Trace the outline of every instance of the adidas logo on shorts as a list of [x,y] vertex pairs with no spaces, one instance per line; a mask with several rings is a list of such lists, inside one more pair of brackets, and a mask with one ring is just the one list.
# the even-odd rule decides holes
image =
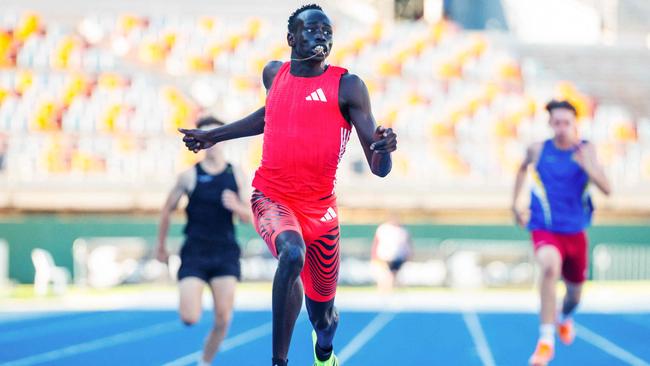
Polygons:
[[337,217],[337,215],[335,211],[330,207],[327,210],[327,211],[324,216],[319,220],[322,222],[327,222],[332,220]]

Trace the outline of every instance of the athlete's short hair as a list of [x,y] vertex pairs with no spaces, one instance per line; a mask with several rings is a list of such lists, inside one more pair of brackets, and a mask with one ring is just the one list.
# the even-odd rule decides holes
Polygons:
[[573,104],[566,100],[552,100],[546,105],[546,109],[550,115],[554,109],[567,109],[572,111],[574,115],[578,115],[576,109]]
[[207,117],[200,118],[196,123],[196,127],[199,128],[210,125],[222,126],[226,124],[222,121],[216,118],[211,116],[207,116]]
[[297,29],[297,17],[303,12],[307,10],[316,10],[323,11],[323,9],[318,5],[313,3],[311,4],[304,5],[297,9],[292,13],[288,19],[288,29],[289,33],[294,33]]

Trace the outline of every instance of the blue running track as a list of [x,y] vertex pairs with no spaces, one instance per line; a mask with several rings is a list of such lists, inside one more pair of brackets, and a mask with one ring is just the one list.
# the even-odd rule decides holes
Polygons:
[[[183,326],[174,311],[130,310],[124,311],[74,312],[38,314],[0,313],[0,365],[193,365],[212,320],[212,314],[206,311],[200,323],[192,328]],[[527,313],[394,312],[387,313],[342,311],[340,324],[335,341],[335,348],[345,366],[396,365],[506,365],[524,366],[535,344],[537,334],[537,315]],[[577,316],[579,336],[570,348],[558,343],[554,365],[581,365],[600,366],[631,365],[650,366],[650,313],[612,314],[582,313]],[[269,311],[238,311],[228,336],[214,365],[261,366],[270,364],[271,331]],[[311,366],[312,362],[310,327],[303,313],[296,326],[289,359],[292,366]]]

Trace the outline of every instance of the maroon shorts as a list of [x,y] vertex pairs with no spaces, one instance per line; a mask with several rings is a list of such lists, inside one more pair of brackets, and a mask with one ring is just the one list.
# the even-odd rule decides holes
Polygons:
[[573,234],[565,234],[552,232],[544,230],[533,230],[531,234],[535,251],[544,246],[549,245],[557,248],[562,258],[562,276],[566,281],[579,284],[585,281],[587,272],[588,256],[588,244],[586,235],[584,231]]
[[306,296],[312,300],[320,302],[330,301],[335,297],[339,268],[339,230],[338,215],[335,197],[313,202],[296,203],[286,200],[275,200],[268,197],[256,189],[251,198],[254,225],[258,233],[266,243],[273,256],[277,258],[278,254],[275,241],[280,233],[286,231],[295,231],[301,234],[306,246],[306,255],[304,267],[300,275],[302,280]]

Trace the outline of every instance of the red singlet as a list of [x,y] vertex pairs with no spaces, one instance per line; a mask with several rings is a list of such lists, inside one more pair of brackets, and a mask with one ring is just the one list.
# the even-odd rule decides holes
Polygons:
[[290,74],[290,63],[283,64],[276,75],[266,101],[265,123],[262,160],[252,183],[254,187],[272,198],[284,198],[295,201],[305,202],[316,201],[333,194],[337,168],[351,134],[351,126],[341,114],[338,101],[340,77],[348,70],[330,65],[323,74],[315,77],[298,77]]

